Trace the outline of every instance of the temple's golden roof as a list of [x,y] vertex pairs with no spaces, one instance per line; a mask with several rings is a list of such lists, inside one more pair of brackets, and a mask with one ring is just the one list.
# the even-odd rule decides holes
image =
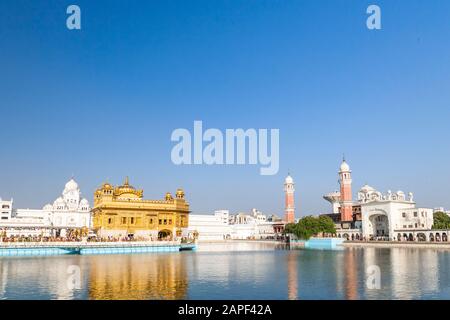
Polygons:
[[185,195],[183,190],[181,189],[177,189],[176,193],[176,197],[179,199],[184,199],[184,197]]
[[129,184],[129,180],[127,176],[126,178],[123,185],[120,186],[115,188],[114,192],[114,196],[118,197],[119,196],[125,194],[131,194],[135,195],[140,198],[142,198],[143,194],[143,190],[136,190],[134,187]]
[[103,185],[103,189],[113,189],[113,186],[112,185],[108,183],[104,183]]
[[168,201],[174,200],[173,199],[173,198],[170,192],[167,192],[165,196],[165,200]]
[[162,200],[143,200],[143,189],[137,189],[130,184],[128,176],[122,185],[114,187],[108,182],[103,183],[102,186],[95,191],[95,206],[110,202],[120,203],[123,202],[130,206],[131,205],[142,206],[151,205],[149,206],[158,205],[175,205],[175,207],[181,206],[185,206],[189,207],[189,205],[185,200],[185,192],[180,188],[176,190],[175,195],[173,195],[169,192],[167,192]]

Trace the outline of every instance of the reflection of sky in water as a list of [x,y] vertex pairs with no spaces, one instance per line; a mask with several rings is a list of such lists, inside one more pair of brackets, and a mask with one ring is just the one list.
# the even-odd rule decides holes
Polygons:
[[[341,251],[321,250],[287,250],[281,246],[275,247],[270,244],[237,242],[229,244],[201,244],[196,252],[123,255],[85,256],[66,256],[31,258],[0,258],[0,299],[440,299],[450,299],[450,280],[447,272],[450,266],[450,252],[432,249],[394,248],[390,249],[368,248],[349,248]],[[375,265],[380,267],[381,289],[368,289],[366,285],[367,268]],[[79,265],[81,272],[81,289],[69,289],[67,285],[68,269],[72,265]]]

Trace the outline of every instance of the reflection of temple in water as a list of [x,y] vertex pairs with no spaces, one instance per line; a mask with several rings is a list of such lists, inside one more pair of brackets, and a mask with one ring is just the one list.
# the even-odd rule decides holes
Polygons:
[[298,298],[298,262],[299,256],[294,252],[296,251],[292,251],[288,253],[286,257],[287,261],[287,273],[288,277],[287,279],[288,289],[288,299],[291,300],[297,300]]
[[380,286],[383,286],[382,279],[382,275],[383,269],[384,264],[380,265],[384,259],[388,259],[388,257],[383,256],[383,252],[378,249],[369,247],[367,248],[361,249],[363,253],[364,277],[365,275],[364,291],[368,298],[375,299],[379,296],[382,297],[380,290],[375,288],[368,288],[367,283],[369,277],[377,276],[371,273],[374,269],[371,268],[376,267],[380,267]]
[[417,249],[391,248],[391,280],[392,294],[395,299],[417,299],[425,293],[430,293],[439,291],[439,271],[438,250],[430,249],[431,250]]
[[0,266],[0,297],[1,297],[5,296],[7,283],[8,274],[8,270],[9,264],[5,263],[1,263]]
[[[48,299],[68,300],[78,298],[80,293],[80,289],[84,289],[87,285],[82,273],[78,273],[81,277],[77,281],[79,288],[73,285],[69,285],[71,275],[74,274],[71,270],[72,266],[80,266],[77,257],[52,257],[40,258],[34,257],[32,258],[24,258],[19,260],[13,259],[5,259],[0,265],[0,298],[10,294],[15,299],[35,299],[39,298]],[[32,283],[41,289],[34,292],[27,289]],[[16,291],[22,294],[16,297]]]
[[378,266],[380,270],[381,289],[370,289],[365,286],[365,290],[367,297],[371,299],[386,298],[386,289],[389,289],[393,299],[400,299],[404,300],[415,299],[423,297],[423,294],[439,292],[439,270],[438,251],[431,249],[401,248],[380,249],[370,248],[364,248],[364,264],[366,269],[371,266]]
[[181,254],[156,254],[154,255],[135,255],[111,256],[91,257],[90,261],[89,280],[89,299],[110,299],[123,300],[146,299],[186,299],[188,285],[185,264]]

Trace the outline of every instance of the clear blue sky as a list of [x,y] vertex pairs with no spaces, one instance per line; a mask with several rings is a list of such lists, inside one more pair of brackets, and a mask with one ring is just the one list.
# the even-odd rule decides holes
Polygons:
[[[392,190],[414,191],[418,205],[450,207],[449,190],[450,172],[449,123],[450,109],[450,1],[401,1],[250,0],[154,1],[39,1],[5,0],[0,2],[0,112],[1,122],[0,197],[14,197],[18,207],[38,208],[57,197],[73,173],[85,196],[92,202],[94,190],[106,179],[118,185],[127,174],[132,184],[143,189],[147,199],[162,198],[165,192],[184,187],[194,213],[211,213],[214,209],[249,210],[254,206],[265,212],[283,214],[283,181],[289,169],[296,182],[297,216],[329,211],[329,205],[321,198],[323,194],[337,189],[337,170],[344,152],[353,172],[354,194],[365,182],[383,191]],[[205,126],[217,128],[280,128],[280,172],[274,176],[260,176],[257,166],[174,166],[170,158],[172,129],[193,127],[193,120],[203,120]],[[366,7],[377,3],[382,9],[382,31],[369,31],[366,27]],[[82,31],[69,31],[66,27],[66,9],[69,4],[78,4],[82,11]]]

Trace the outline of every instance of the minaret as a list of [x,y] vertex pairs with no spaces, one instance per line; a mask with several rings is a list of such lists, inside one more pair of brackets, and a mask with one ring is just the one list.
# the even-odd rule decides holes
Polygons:
[[295,217],[294,196],[294,190],[295,192],[293,179],[288,173],[288,175],[285,180],[284,186],[285,196],[285,219],[284,219],[286,223],[294,223],[295,221]]
[[353,220],[352,207],[352,194],[351,185],[352,181],[351,176],[351,171],[349,166],[346,162],[344,158],[342,163],[340,167],[339,175],[340,187],[340,204],[341,222],[349,222]]

